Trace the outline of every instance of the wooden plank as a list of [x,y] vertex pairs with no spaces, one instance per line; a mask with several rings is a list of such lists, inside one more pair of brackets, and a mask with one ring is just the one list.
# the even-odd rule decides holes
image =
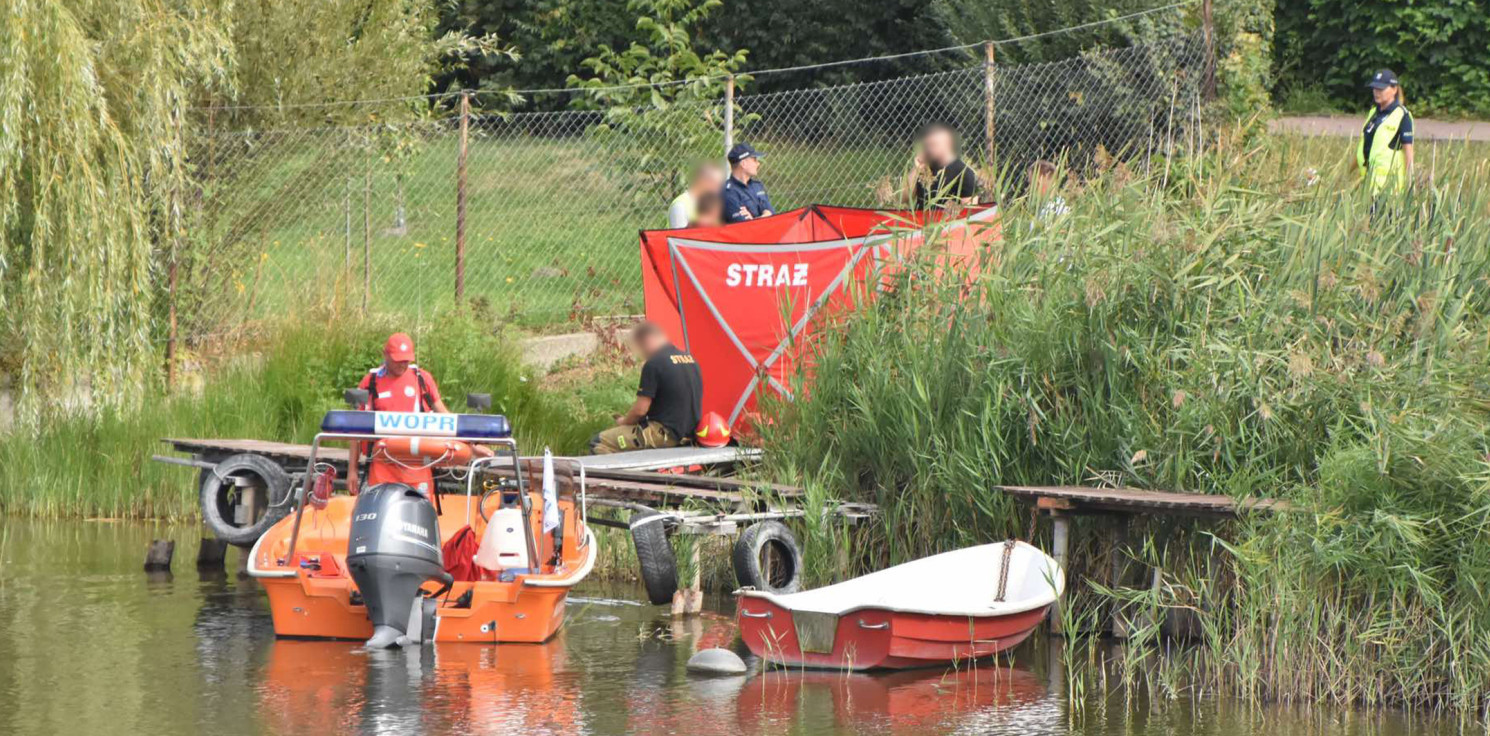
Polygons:
[[1056,500],[1067,502],[1074,508],[1087,508],[1133,512],[1152,510],[1184,514],[1219,515],[1229,516],[1237,514],[1239,510],[1262,512],[1286,511],[1291,508],[1285,500],[1243,498],[1240,502],[1224,495],[1166,492],[1136,489],[1121,489],[1068,486],[994,486],[998,489],[1016,496],[1048,504]]
[[574,456],[564,458],[585,465],[587,472],[597,470],[653,470],[700,465],[722,464],[757,459],[761,453],[757,449],[728,446],[720,448],[696,447],[681,447],[644,450],[598,455]]
[[1071,499],[1046,497],[1037,497],[1036,502],[1037,508],[1048,511],[1060,511],[1073,509],[1074,505]]
[[699,488],[730,492],[767,491],[780,498],[800,498],[804,493],[803,489],[794,486],[713,476],[628,470],[587,470],[587,478],[592,479],[628,480],[646,483],[658,483],[680,487]]
[[[304,463],[310,459],[311,445],[286,443],[249,439],[210,439],[166,438],[162,442],[172,445],[176,450],[185,453],[201,455],[228,455],[240,453],[251,453],[279,459],[293,459]],[[346,446],[327,445],[320,448],[317,458],[330,462],[345,464],[349,458]]]
[[744,497],[739,493],[693,488],[683,488],[652,483],[644,483],[633,481],[615,481],[604,479],[587,481],[587,492],[598,497],[618,497],[628,500],[633,500],[642,496],[659,499],[682,499],[736,505],[744,501]]

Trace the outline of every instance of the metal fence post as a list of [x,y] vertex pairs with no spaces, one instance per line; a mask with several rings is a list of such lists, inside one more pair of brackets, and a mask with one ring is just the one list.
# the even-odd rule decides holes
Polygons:
[[724,124],[724,152],[726,159],[726,168],[728,164],[727,158],[729,150],[733,147],[734,107],[735,79],[732,74],[727,77],[725,95]]
[[468,136],[470,112],[470,92],[462,92],[460,104],[460,135],[457,168],[455,279],[455,304],[460,305],[463,300],[465,285],[466,215]]
[[990,176],[996,176],[994,165],[996,152],[995,139],[995,78],[994,74],[995,54],[995,44],[991,41],[985,41],[985,50],[984,78],[985,84],[985,139],[987,162]]

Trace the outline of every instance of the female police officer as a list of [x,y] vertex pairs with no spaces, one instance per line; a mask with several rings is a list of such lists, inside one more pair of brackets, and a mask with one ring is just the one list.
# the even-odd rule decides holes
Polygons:
[[1358,168],[1373,197],[1386,192],[1402,192],[1411,178],[1413,162],[1413,118],[1403,105],[1401,87],[1395,74],[1389,68],[1377,71],[1367,86],[1371,89],[1375,106],[1367,118],[1356,153]]

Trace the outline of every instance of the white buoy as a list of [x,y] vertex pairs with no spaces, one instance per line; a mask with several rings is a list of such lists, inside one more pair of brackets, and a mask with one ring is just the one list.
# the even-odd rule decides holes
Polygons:
[[688,672],[705,675],[736,675],[745,673],[747,669],[746,665],[740,657],[732,651],[720,648],[713,648],[699,651],[690,658],[686,665]]

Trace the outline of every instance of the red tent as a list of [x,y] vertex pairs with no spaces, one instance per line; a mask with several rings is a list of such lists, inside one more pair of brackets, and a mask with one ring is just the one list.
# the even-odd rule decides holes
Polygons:
[[940,255],[973,271],[979,246],[998,238],[997,209],[990,203],[952,212],[883,211],[818,205],[729,226],[642,231],[641,254],[647,319],[665,328],[674,343],[694,354],[704,378],[703,411],[716,411],[733,424],[755,404],[756,391],[764,384],[790,398],[787,382],[798,354],[818,323],[814,317],[848,304],[853,292],[849,287],[894,264],[924,244],[926,234],[933,233]]

